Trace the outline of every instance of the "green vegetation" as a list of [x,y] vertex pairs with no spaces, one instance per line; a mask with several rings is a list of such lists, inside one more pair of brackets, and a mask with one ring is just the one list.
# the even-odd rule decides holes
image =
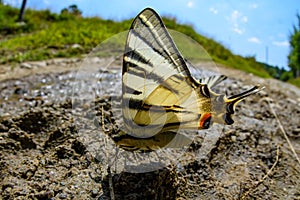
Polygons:
[[288,64],[291,70],[290,77],[291,75],[289,82],[296,85],[300,87],[300,15],[298,14],[297,13],[298,22],[298,26],[293,25],[293,31],[290,36],[290,40],[291,50],[288,57],[289,63],[290,64]]
[[299,77],[297,78],[293,78],[287,81],[290,83],[300,88],[300,78]]
[[[117,33],[126,30],[130,26],[129,21],[120,22],[114,22],[110,20],[103,20],[96,17],[86,18],[82,18],[79,11],[74,14],[73,9],[63,9],[60,14],[51,13],[49,10],[38,11],[27,9],[25,15],[25,23],[16,23],[18,13],[18,9],[3,5],[0,5],[0,10],[4,12],[0,12],[0,51],[2,55],[0,59],[0,63],[15,62],[20,62],[28,60],[39,60],[57,57],[68,57],[77,56],[89,52],[102,41]],[[78,44],[76,48],[71,47],[75,44]]]
[[[26,9],[24,19],[24,23],[16,22],[18,17],[19,10],[17,9],[0,3],[0,53],[1,51],[0,63],[21,62],[26,61],[47,59],[57,57],[77,57],[88,53],[99,44],[114,35],[129,29],[132,19],[119,22],[115,22],[110,20],[104,20],[98,17],[93,17],[83,18],[80,11],[75,4],[62,10],[60,14],[52,13],[48,10],[35,11],[37,10]],[[230,67],[242,70],[265,78],[270,77],[279,78],[286,81],[290,79],[290,74],[284,70],[261,63],[257,62],[254,57],[244,57],[234,54],[222,45],[211,39],[203,36],[196,33],[192,26],[177,23],[176,19],[164,18],[163,20],[168,28],[183,33],[199,43],[209,54],[214,62]],[[120,38],[116,37],[116,44],[107,43],[108,46],[115,45],[120,49],[124,42],[120,41]],[[198,52],[192,50],[188,51],[184,54],[190,56],[191,58],[196,57]],[[103,57],[107,54],[104,52],[100,52]],[[181,44],[179,39],[179,47],[186,45]]]

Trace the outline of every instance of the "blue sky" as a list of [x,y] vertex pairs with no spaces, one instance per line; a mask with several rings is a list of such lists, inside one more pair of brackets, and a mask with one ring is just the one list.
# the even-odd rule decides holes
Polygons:
[[[244,56],[255,56],[258,61],[264,62],[281,67],[287,67],[287,56],[290,50],[289,43],[289,34],[291,33],[293,25],[298,24],[297,20],[296,13],[300,13],[300,5],[299,0],[239,0],[173,0],[103,0],[99,1],[93,0],[27,0],[27,7],[38,9],[50,9],[51,11],[58,12],[62,9],[72,4],[76,4],[83,13],[84,16],[98,16],[107,19],[121,20],[135,17],[140,11],[146,7],[153,7],[161,16],[169,16],[176,17],[179,22],[191,24],[196,30],[199,33],[212,38],[224,45],[236,54]],[[22,0],[4,0],[4,2],[17,7],[21,5]],[[266,49],[268,49],[268,56],[266,56]]]

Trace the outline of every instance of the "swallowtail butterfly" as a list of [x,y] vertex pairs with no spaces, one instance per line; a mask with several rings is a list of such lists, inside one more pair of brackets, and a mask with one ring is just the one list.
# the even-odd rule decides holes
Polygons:
[[116,129],[110,135],[116,144],[121,148],[131,151],[140,151],[144,152],[156,150],[162,148],[167,147],[176,136],[175,146],[183,145],[187,143],[185,137],[177,137],[178,130],[187,129],[207,129],[214,123],[229,124],[233,123],[232,115],[234,114],[235,106],[246,97],[259,91],[260,87],[256,86],[249,90],[239,94],[228,97],[224,95],[214,93],[211,88],[227,78],[223,75],[219,76],[214,76],[197,80],[191,75],[188,67],[189,65],[179,51],[158,14],[152,8],[146,8],[135,18],[128,33],[125,50],[123,57],[122,86],[122,111],[124,127]]

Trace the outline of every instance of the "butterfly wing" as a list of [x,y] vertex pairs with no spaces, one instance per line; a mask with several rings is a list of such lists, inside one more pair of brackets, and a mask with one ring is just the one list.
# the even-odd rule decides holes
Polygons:
[[176,46],[159,16],[154,10],[147,8],[140,13],[134,20],[128,34],[123,61],[123,117],[125,125],[132,134],[141,137],[148,137],[159,132],[163,129],[177,129],[181,124],[186,123],[180,118],[184,114],[187,123],[197,122],[198,118],[197,88],[199,88],[199,83],[191,76],[186,63]]
[[226,77],[221,75],[203,79],[199,82],[192,77],[185,61],[183,57],[180,53],[159,16],[154,10],[146,7],[134,20],[128,34],[123,59],[122,84],[122,111],[125,128],[127,133],[137,138],[148,138],[158,134],[170,131],[176,132],[180,129],[199,129],[208,128],[212,122],[227,124],[232,124],[233,121],[231,117],[238,102],[246,97],[259,91],[261,88],[256,86],[249,90],[228,98],[224,95],[214,93],[208,88],[213,87],[225,79]]

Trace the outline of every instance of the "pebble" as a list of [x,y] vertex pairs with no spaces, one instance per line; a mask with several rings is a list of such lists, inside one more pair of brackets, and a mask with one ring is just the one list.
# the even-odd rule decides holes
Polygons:
[[93,188],[95,189],[92,189],[91,193],[92,197],[96,197],[98,195],[99,191],[99,189],[97,188]]
[[88,58],[88,62],[93,63],[100,63],[101,61],[102,60],[98,57],[90,57],[92,58]]
[[76,49],[78,48],[82,48],[82,46],[78,44],[73,44],[71,47],[71,48]]
[[31,67],[33,66],[28,63],[21,63],[20,66],[22,68],[29,69],[33,68]]
[[60,193],[57,195],[59,199],[67,199],[67,194],[63,193]]
[[46,61],[37,61],[39,62],[34,62],[34,65],[37,67],[46,67],[47,65]]
[[292,131],[293,134],[297,134],[297,136],[300,132],[300,128],[297,128]]
[[237,141],[237,137],[234,135],[232,135],[231,138],[232,142],[236,142]]

